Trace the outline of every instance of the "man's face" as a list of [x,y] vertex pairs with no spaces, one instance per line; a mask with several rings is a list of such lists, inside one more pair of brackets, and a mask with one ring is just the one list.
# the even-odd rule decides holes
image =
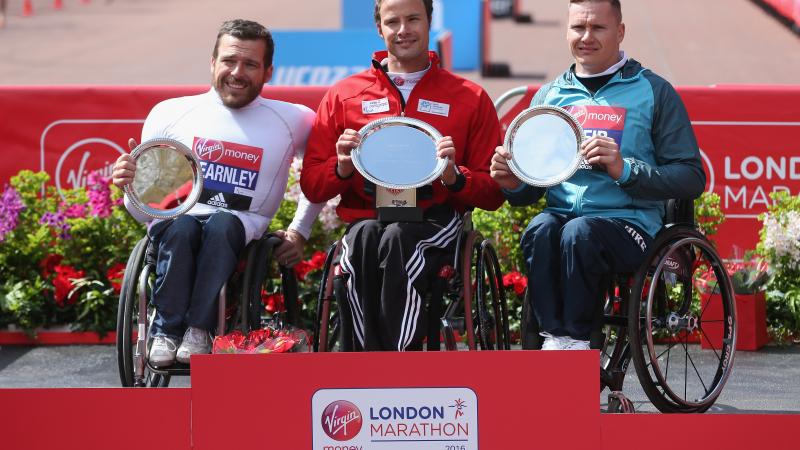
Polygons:
[[224,105],[230,108],[240,108],[252,102],[260,93],[264,84],[271,79],[273,67],[264,68],[264,57],[266,43],[262,40],[241,40],[229,35],[223,35],[220,40],[217,51],[217,57],[211,60],[212,85],[220,96]]
[[423,70],[428,63],[429,30],[430,26],[422,0],[383,0],[380,9],[380,22],[378,26],[379,33],[384,40],[391,58],[393,58],[404,67],[411,68],[422,65],[418,70]]
[[580,73],[589,74],[601,73],[619,61],[619,48],[625,33],[625,25],[619,21],[612,7],[610,2],[586,2],[570,5],[568,23],[567,40],[572,54],[576,62],[576,71]]

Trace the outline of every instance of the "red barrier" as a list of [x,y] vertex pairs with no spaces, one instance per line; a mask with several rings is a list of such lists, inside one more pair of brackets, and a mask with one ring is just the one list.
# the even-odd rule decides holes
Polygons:
[[778,13],[787,19],[793,22],[796,26],[800,26],[800,0],[761,0],[770,6]]
[[23,17],[27,17],[31,16],[35,13],[34,12],[32,4],[32,0],[24,0],[23,5],[22,15]]
[[[716,238],[724,257],[730,257],[733,245],[746,249],[753,248],[757,241],[760,224],[756,219],[769,203],[768,194],[774,190],[786,190],[797,196],[800,191],[800,143],[796,138],[800,133],[800,85],[782,86],[729,86],[685,87],[678,89],[687,107],[699,141],[709,181],[708,188],[720,195],[727,218]],[[53,183],[60,188],[82,187],[89,172],[99,170],[107,175],[119,154],[127,151],[127,138],[140,136],[141,125],[149,110],[158,102],[166,98],[202,92],[208,87],[20,87],[0,87],[0,136],[4,136],[3,153],[14,157],[0,160],[0,187],[21,169],[44,170],[51,174]],[[266,97],[306,104],[315,110],[327,87],[266,87],[263,92]],[[535,90],[532,86],[528,91],[526,99],[515,106],[519,108],[527,106]],[[513,115],[507,114],[503,121],[510,121]]]

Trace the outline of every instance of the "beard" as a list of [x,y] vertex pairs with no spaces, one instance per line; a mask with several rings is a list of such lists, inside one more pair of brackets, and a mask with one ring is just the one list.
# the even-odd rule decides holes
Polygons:
[[[223,78],[215,79],[213,84],[223,104],[228,108],[237,109],[247,105],[260,95],[263,85],[252,83],[248,80],[238,80],[229,76]],[[235,89],[228,86],[226,82],[235,80],[239,84],[245,84],[244,89]]]

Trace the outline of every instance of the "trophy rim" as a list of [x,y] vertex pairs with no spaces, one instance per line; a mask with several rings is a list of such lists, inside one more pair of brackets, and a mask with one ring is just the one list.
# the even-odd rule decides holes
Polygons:
[[190,148],[181,142],[174,139],[166,138],[154,138],[146,141],[140,144],[130,152],[135,161],[142,155],[148,151],[158,148],[171,148],[178,151],[186,158],[190,165],[192,172],[192,176],[193,186],[191,191],[184,202],[174,208],[162,210],[151,207],[143,203],[133,188],[131,183],[124,186],[123,190],[133,206],[140,212],[154,219],[166,220],[175,218],[189,211],[198,201],[201,195],[203,188],[203,179],[202,172],[199,160]]
[[370,173],[361,161],[360,155],[363,144],[366,139],[383,129],[396,126],[403,126],[418,130],[429,137],[435,146],[443,137],[441,133],[429,124],[421,120],[402,116],[393,116],[373,120],[361,128],[358,132],[360,139],[360,143],[351,153],[352,160],[357,170],[363,177],[376,185],[391,189],[411,189],[423,186],[431,183],[441,176],[447,165],[449,159],[445,158],[436,157],[436,165],[433,171],[425,177],[419,180],[409,183],[400,184],[396,183],[390,183],[379,179]]
[[[516,177],[528,185],[539,187],[549,187],[557,185],[571,178],[583,164],[583,159],[580,155],[580,147],[584,139],[584,131],[581,125],[574,116],[562,107],[551,105],[537,105],[526,109],[514,118],[507,130],[504,141],[504,147],[513,156],[508,165]],[[576,150],[572,162],[563,170],[556,175],[549,178],[535,177],[517,164],[514,155],[514,141],[518,130],[526,121],[534,117],[545,114],[559,117],[567,123],[575,134],[576,140]]]

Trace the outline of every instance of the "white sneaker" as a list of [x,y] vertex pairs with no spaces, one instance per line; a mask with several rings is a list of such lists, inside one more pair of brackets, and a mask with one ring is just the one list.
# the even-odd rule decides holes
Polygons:
[[155,367],[166,367],[171,365],[175,362],[178,343],[177,339],[165,336],[156,336],[153,341],[148,358],[151,365]]
[[545,332],[540,332],[540,336],[545,337],[541,350],[561,350],[563,346],[563,338],[559,336],[555,336],[549,333]]
[[207,354],[211,352],[212,346],[212,342],[208,332],[199,328],[189,327],[185,333],[181,344],[177,351],[177,360],[182,363],[189,363],[191,354]]
[[590,350],[590,345],[589,341],[579,340],[575,340],[568,336],[564,336],[566,337],[562,337],[562,350]]

